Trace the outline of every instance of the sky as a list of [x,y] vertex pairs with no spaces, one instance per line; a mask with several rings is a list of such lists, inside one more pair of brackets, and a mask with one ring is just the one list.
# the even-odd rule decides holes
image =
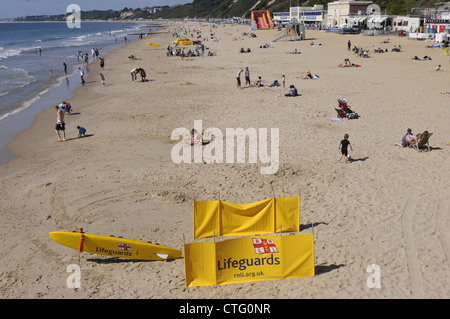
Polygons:
[[0,19],[13,18],[32,15],[42,15],[65,14],[67,11],[67,7],[71,4],[76,4],[80,7],[82,11],[99,10],[122,10],[124,7],[136,9],[134,8],[152,7],[156,6],[192,3],[192,0],[0,0]]

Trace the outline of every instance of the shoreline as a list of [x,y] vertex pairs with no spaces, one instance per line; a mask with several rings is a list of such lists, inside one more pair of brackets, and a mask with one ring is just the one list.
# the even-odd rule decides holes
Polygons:
[[[29,124],[28,128],[14,133],[14,137],[7,143],[6,148],[8,150],[10,159],[8,161],[20,157],[22,138],[21,136],[39,136],[44,131],[44,127],[51,127],[48,120],[43,118],[51,117],[53,122],[53,116],[48,115],[54,112],[53,107],[60,104],[63,100],[71,103],[73,109],[75,114],[79,113],[80,106],[74,105],[72,101],[76,99],[77,95],[84,94],[82,93],[89,89],[88,84],[94,75],[98,75],[100,69],[99,62],[95,60],[95,63],[90,62],[86,71],[85,79],[86,83],[84,87],[79,83],[78,71],[76,71],[69,77],[73,77],[77,83],[69,92],[62,93],[64,90],[62,82],[51,90],[55,91],[53,96],[49,96],[45,99],[41,98],[38,104],[53,102],[51,105],[34,113],[33,119],[27,118],[26,120]],[[108,56],[118,54],[118,52],[126,46],[132,45],[136,42],[131,42],[120,47],[109,51],[102,55],[106,60]],[[31,108],[31,106],[15,115],[26,115],[26,111]],[[65,115],[66,122],[70,120],[69,115]],[[68,98],[61,99],[62,95]],[[53,136],[54,134],[54,130],[52,130]],[[35,142],[39,143],[37,139]]]
[[[40,93],[30,100],[31,102],[26,101],[23,103],[30,103],[30,105],[2,119],[2,125],[0,128],[0,132],[2,139],[0,146],[0,163],[4,163],[16,157],[10,153],[8,145],[12,143],[16,136],[33,125],[35,116],[47,109],[49,104],[55,104],[66,99],[68,99],[74,95],[74,91],[81,85],[74,85],[70,83],[76,78],[76,73],[72,74],[67,76],[60,77],[61,82],[56,85],[45,89],[44,94]],[[65,80],[67,87],[63,87]]]
[[[110,52],[105,61],[106,86],[100,84],[98,64],[93,65],[86,85],[75,90],[69,101],[78,115],[66,116],[66,142],[56,142],[54,126],[56,116],[51,106],[38,114],[31,128],[19,134],[10,145],[11,151],[20,156],[0,166],[0,202],[3,222],[0,231],[8,240],[0,243],[2,294],[3,298],[145,299],[241,299],[250,296],[255,299],[388,298],[449,298],[450,264],[446,262],[450,244],[448,237],[449,152],[448,97],[439,93],[448,90],[448,58],[416,41],[396,37],[387,45],[380,45],[381,37],[345,36],[307,30],[307,41],[273,43],[268,49],[259,46],[274,40],[276,30],[255,30],[256,38],[243,36],[249,26],[229,25],[214,27],[212,23],[176,22],[148,37]],[[52,231],[75,231],[81,228],[88,233],[152,242],[178,249],[193,241],[192,202],[219,199],[235,203],[250,203],[273,197],[297,196],[301,193],[300,208],[300,234],[310,234],[314,227],[315,277],[288,279],[206,287],[185,287],[184,258],[166,262],[133,262],[78,252],[53,242],[47,234]],[[170,138],[175,128],[191,128],[195,120],[202,120],[203,129],[213,127],[225,132],[226,128],[279,128],[279,170],[274,174],[260,174],[261,163],[174,163],[170,154],[177,141]],[[166,45],[174,40],[170,32],[177,26],[200,28],[204,37],[214,32],[216,41],[209,38],[204,44],[215,56],[191,57],[166,57]],[[415,134],[427,130],[433,134],[430,140],[431,153],[395,147],[409,126]],[[261,75],[266,85],[286,74],[286,87],[236,87],[236,73],[248,65],[252,84]],[[403,52],[374,53],[367,60],[347,51],[347,39],[357,46],[390,48],[400,44]],[[327,117],[336,116],[337,99],[345,99],[360,118],[333,123]],[[81,289],[67,288],[67,265],[79,264],[82,276]],[[350,164],[339,162],[339,143],[347,132],[354,150]],[[381,267],[381,289],[372,289],[367,284],[369,264]],[[145,68],[149,82],[131,82],[130,70],[136,67]],[[292,83],[302,96],[290,98],[284,96]],[[362,66],[350,68],[337,67],[346,58]],[[85,127],[89,136],[77,139],[76,124]],[[413,61],[412,57],[428,54],[433,61]],[[320,78],[305,81],[302,76],[309,70]],[[239,53],[240,47],[251,48],[251,53]],[[434,71],[435,64],[443,64],[443,71]],[[147,39],[161,47],[146,46]],[[297,47],[301,54],[286,54]],[[322,46],[309,46],[311,38]],[[138,60],[127,59],[130,54],[136,54]]]
[[[78,82],[77,78],[78,70],[76,70],[77,65],[73,65],[74,69],[72,73],[58,78],[57,81],[60,83],[53,84],[37,94],[32,98],[22,103],[24,105],[29,103],[28,107],[23,106],[15,110],[11,113],[7,113],[5,118],[1,119],[0,135],[2,138],[0,145],[0,163],[4,163],[16,157],[10,153],[8,146],[18,134],[24,130],[24,127],[29,128],[34,121],[34,117],[40,112],[46,110],[46,105],[50,104],[59,103],[64,100],[68,99],[74,95],[73,91],[82,86]],[[125,45],[121,43],[119,47],[107,50],[104,53],[105,57],[109,52],[120,48]],[[89,71],[85,70],[86,74],[85,78],[90,76]],[[84,63],[78,62],[80,66],[85,68]],[[97,22],[110,22],[108,21],[94,21]],[[77,83],[79,84],[73,84],[73,80]],[[64,87],[64,81],[65,83],[67,87]],[[91,61],[89,65],[93,64]],[[93,62],[98,63],[98,61]]]

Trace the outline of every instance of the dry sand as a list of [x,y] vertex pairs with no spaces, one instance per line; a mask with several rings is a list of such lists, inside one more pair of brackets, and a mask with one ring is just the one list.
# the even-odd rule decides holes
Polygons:
[[[67,142],[57,142],[54,130],[55,113],[52,107],[38,115],[32,128],[20,134],[8,147],[20,157],[0,166],[0,202],[2,222],[0,226],[0,297],[8,298],[357,298],[450,298],[449,186],[450,96],[440,93],[449,91],[450,65],[442,50],[425,48],[428,43],[394,36],[389,44],[380,44],[384,38],[359,35],[339,35],[307,30],[307,40],[300,42],[275,42],[271,48],[259,49],[260,45],[273,41],[278,31],[251,31],[248,27],[227,25],[212,29],[210,24],[181,24],[192,30],[200,26],[205,38],[212,30],[220,40],[204,43],[217,56],[192,58],[166,57],[166,46],[171,43],[175,24],[168,25],[167,29],[139,42],[129,44],[107,55],[105,67],[106,87],[100,84],[98,65],[90,65],[92,75],[70,101],[76,114],[66,118]],[[155,242],[182,250],[184,236],[187,242],[192,242],[192,200],[220,199],[238,203],[248,203],[275,196],[296,196],[301,193],[301,233],[310,233],[314,225],[316,277],[193,288],[185,287],[183,258],[166,262],[138,262],[80,253],[52,242],[47,233],[57,230],[73,231],[82,226],[86,232]],[[203,128],[280,128],[280,165],[277,174],[265,175],[260,173],[261,164],[173,164],[171,133],[177,127],[193,128],[194,120],[203,120]],[[434,133],[430,140],[432,152],[419,152],[394,146],[409,127],[416,133],[426,130]],[[260,74],[267,84],[286,75],[286,88],[236,88],[235,74],[248,65],[253,83]],[[362,118],[333,123],[325,116],[336,116],[337,99],[345,99]],[[368,59],[357,57],[346,49],[349,38],[353,45],[389,49],[388,53],[374,54]],[[354,148],[351,164],[339,163],[338,144],[346,132]],[[80,264],[82,279],[80,290],[66,287],[67,267],[71,264]],[[381,288],[369,288],[367,266],[377,264],[381,271]],[[144,67],[150,83],[131,82],[130,69]],[[302,95],[295,98],[283,97],[293,83]],[[359,68],[337,68],[345,58],[363,66]],[[91,136],[78,139],[76,125],[85,126]],[[316,80],[300,79],[308,70],[321,77]],[[432,61],[412,61],[416,57],[432,56]],[[243,37],[242,32],[255,32],[257,38]],[[402,52],[390,52],[394,45],[402,45]],[[146,45],[145,41],[161,43],[159,48]],[[140,60],[130,61],[127,56],[135,53]],[[242,46],[253,52],[244,54],[238,52]],[[296,48],[302,53],[297,55],[285,54]],[[310,46],[310,39],[323,46]],[[443,71],[433,71],[439,63]]]

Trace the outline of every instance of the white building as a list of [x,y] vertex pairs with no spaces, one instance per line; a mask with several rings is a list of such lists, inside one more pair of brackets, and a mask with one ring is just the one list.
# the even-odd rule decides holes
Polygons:
[[394,19],[393,24],[393,30],[395,31],[416,32],[421,32],[421,18],[416,16],[414,18],[408,15],[406,16],[398,16]]
[[285,23],[290,21],[290,13],[288,12],[274,12],[273,15],[273,19],[274,23],[279,24]]
[[362,1],[344,0],[341,0],[328,3],[327,17],[327,21],[326,23],[328,27],[351,27],[352,25],[364,23],[367,18],[367,13],[371,10],[369,6],[373,5],[373,1]]
[[314,7],[290,7],[290,22],[296,22],[303,23],[306,25],[321,25],[325,23],[326,19],[326,15],[327,11],[323,9],[323,5],[314,5]]

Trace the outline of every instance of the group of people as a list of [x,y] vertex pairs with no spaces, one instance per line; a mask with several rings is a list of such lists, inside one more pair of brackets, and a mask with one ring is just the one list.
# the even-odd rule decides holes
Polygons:
[[[65,125],[64,117],[66,113],[67,114],[71,115],[71,111],[72,111],[70,103],[64,101],[59,105],[57,105],[54,107],[56,111],[56,120],[55,131],[57,136],[57,140],[58,142],[62,141],[64,142],[66,140]],[[79,126],[77,126],[78,132],[78,137],[85,137],[86,135],[87,130],[83,127]]]
[[194,57],[201,56],[204,54],[205,48],[204,44],[199,45],[197,44],[195,45],[194,50],[189,49],[187,52],[183,46],[183,48],[179,48],[177,43],[176,42],[175,46],[168,45],[167,50],[167,56],[179,56],[183,58],[187,56],[188,57]]
[[[245,79],[246,83],[244,83],[248,86],[251,86],[250,77],[250,72],[248,66],[247,68],[246,66],[244,76],[245,74]],[[236,76],[237,83],[237,87],[240,88],[241,86],[241,75],[243,71],[244,73],[244,69],[241,68],[238,72]],[[259,86],[263,85],[261,77],[259,77],[260,81],[260,85]]]
[[137,82],[137,76],[140,75],[141,77],[141,82],[145,82],[147,81],[146,77],[146,73],[144,69],[142,68],[135,68],[130,71],[132,81],[134,82],[136,80]]
[[432,60],[431,57],[430,57],[426,55],[421,59],[417,57],[419,56],[415,56],[411,59],[413,60],[417,60],[421,61]]
[[264,43],[265,44],[259,46],[259,48],[268,48],[272,46],[271,42],[268,42]]
[[359,48],[355,46],[354,47],[352,50],[355,54],[359,56],[364,58],[368,58],[369,56],[369,50],[361,47],[362,48]]
[[91,55],[93,60],[98,60],[99,58],[99,50],[96,48],[92,48],[91,51]]
[[351,61],[347,58],[345,59],[344,60],[344,61],[337,66],[340,67],[350,67],[354,66],[354,64],[350,62]]

